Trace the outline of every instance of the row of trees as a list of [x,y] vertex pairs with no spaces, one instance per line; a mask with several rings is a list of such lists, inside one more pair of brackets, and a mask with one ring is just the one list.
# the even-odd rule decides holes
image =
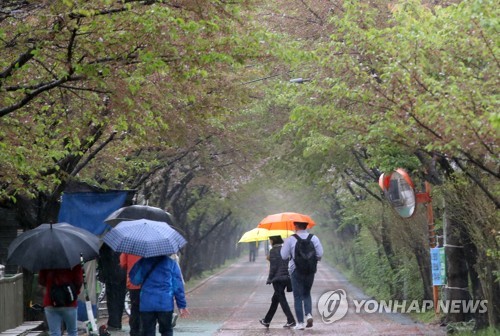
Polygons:
[[[245,103],[237,73],[243,77],[254,69],[245,67],[246,62],[263,62],[269,57],[264,49],[265,33],[249,27],[243,16],[243,11],[249,9],[249,2],[226,3],[217,1],[86,1],[12,1],[0,4],[0,40],[2,44],[0,62],[0,205],[16,210],[23,230],[32,229],[43,222],[56,222],[60,196],[71,181],[81,181],[106,189],[138,189],[139,203],[161,206],[174,214],[177,226],[183,230],[190,245],[183,259],[186,279],[219,265],[237,253],[235,241],[241,230],[230,216],[232,212],[221,195],[236,185],[241,177],[227,182],[226,175],[233,170],[242,172],[243,165],[253,150],[242,143],[246,129],[239,125],[245,120],[233,112]],[[30,274],[26,274],[26,298],[31,297]]]
[[[390,212],[377,184],[381,172],[389,172],[401,167],[410,172],[421,192],[424,180],[433,184],[433,202],[437,216],[439,233],[444,240],[448,265],[448,281],[443,298],[461,300],[472,299],[488,299],[488,315],[475,316],[478,327],[498,325],[500,288],[498,197],[498,132],[499,128],[497,90],[498,84],[498,41],[496,34],[498,8],[493,1],[457,1],[456,4],[414,1],[391,3],[384,1],[345,1],[331,6],[327,14],[314,6],[304,7],[303,13],[312,13],[308,21],[319,25],[314,34],[307,36],[308,30],[301,30],[301,50],[308,50],[307,58],[300,58],[295,69],[311,81],[300,87],[285,85],[269,103],[286,111],[290,118],[280,137],[292,144],[288,153],[295,154],[289,162],[297,166],[328,195],[332,213],[323,220],[331,225],[332,259],[377,296],[388,298],[432,298],[429,258],[429,238],[424,208],[411,220],[402,220]],[[447,321],[461,321],[471,318],[464,313],[447,315]],[[286,89],[290,99],[279,100]]]
[[[270,213],[285,211],[306,212],[315,218],[326,245],[328,258],[375,295],[384,298],[432,298],[425,208],[410,220],[401,220],[390,210],[377,185],[379,174],[401,167],[409,171],[419,187],[424,180],[433,184],[433,199],[439,232],[446,239],[449,267],[448,298],[488,298],[488,315],[476,316],[480,326],[497,324],[500,315],[498,189],[498,113],[496,96],[498,65],[496,27],[498,10],[493,1],[370,1],[288,0],[267,2],[90,0],[24,2],[12,0],[0,4],[0,34],[2,46],[0,61],[0,205],[16,209],[25,230],[57,218],[58,199],[69,181],[78,180],[104,188],[138,189],[138,200],[169,210],[190,243],[182,264],[187,279],[234,256],[239,235]],[[462,313],[447,317],[451,321],[468,319]]]

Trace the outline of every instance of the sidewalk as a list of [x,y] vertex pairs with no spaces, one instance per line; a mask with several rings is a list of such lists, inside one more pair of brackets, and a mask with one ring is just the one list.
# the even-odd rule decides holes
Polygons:
[[[205,335],[230,336],[277,335],[354,335],[358,336],[369,335],[409,335],[442,336],[446,335],[444,328],[434,325],[427,325],[415,322],[405,315],[394,313],[378,313],[366,314],[356,313],[350,305],[346,316],[339,320],[328,324],[323,322],[318,309],[318,300],[323,293],[343,288],[347,294],[348,299],[370,299],[357,288],[349,283],[339,272],[323,263],[319,264],[312,292],[314,324],[313,328],[297,331],[283,328],[287,318],[279,308],[268,330],[257,322],[266,314],[273,292],[272,286],[265,285],[268,269],[268,263],[261,252],[255,262],[248,262],[246,257],[191,289],[186,295],[191,316],[185,319],[179,319],[173,333],[186,336]],[[128,336],[128,318],[124,317],[123,323],[124,329],[119,332],[112,332],[112,336]],[[287,293],[287,298],[294,313],[292,293]],[[99,325],[107,323],[104,319],[99,321]]]

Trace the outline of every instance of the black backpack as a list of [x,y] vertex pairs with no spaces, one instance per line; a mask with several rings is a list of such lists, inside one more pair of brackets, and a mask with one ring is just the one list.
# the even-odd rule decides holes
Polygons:
[[295,252],[294,261],[296,268],[297,272],[301,274],[312,274],[316,273],[318,259],[317,261],[316,250],[311,240],[314,234],[309,234],[306,239],[299,238],[301,237],[296,234],[292,234],[297,240],[295,247]]
[[53,284],[51,288],[50,295],[51,302],[54,307],[63,307],[69,305],[76,300],[77,300],[77,296],[76,292],[77,292],[75,285],[69,283],[67,284],[59,285]]

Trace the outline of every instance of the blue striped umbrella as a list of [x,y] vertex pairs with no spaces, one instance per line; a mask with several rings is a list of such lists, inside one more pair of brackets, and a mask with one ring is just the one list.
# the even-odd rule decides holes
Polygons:
[[170,255],[178,252],[187,242],[182,235],[165,223],[146,219],[141,219],[121,222],[104,236],[104,242],[111,247],[114,251],[137,255],[143,257],[150,257],[166,255]]

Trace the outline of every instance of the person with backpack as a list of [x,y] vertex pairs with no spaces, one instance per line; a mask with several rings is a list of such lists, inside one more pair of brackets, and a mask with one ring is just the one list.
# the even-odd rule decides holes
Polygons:
[[70,269],[43,269],[39,271],[38,281],[41,286],[45,287],[43,302],[44,311],[49,331],[49,336],[61,336],[63,322],[68,336],[77,336],[78,332],[77,323],[77,299],[83,283],[83,271],[81,265],[79,264]]
[[[288,269],[291,278],[293,293],[295,310],[297,323],[294,329],[302,330],[313,326],[312,308],[311,289],[313,284],[317,266],[317,262],[322,259],[323,251],[322,244],[317,236],[309,233],[306,229],[308,224],[307,222],[294,222],[295,230],[295,234],[285,240],[280,254],[283,260],[289,260]],[[304,316],[306,320],[306,325],[304,325]]]

